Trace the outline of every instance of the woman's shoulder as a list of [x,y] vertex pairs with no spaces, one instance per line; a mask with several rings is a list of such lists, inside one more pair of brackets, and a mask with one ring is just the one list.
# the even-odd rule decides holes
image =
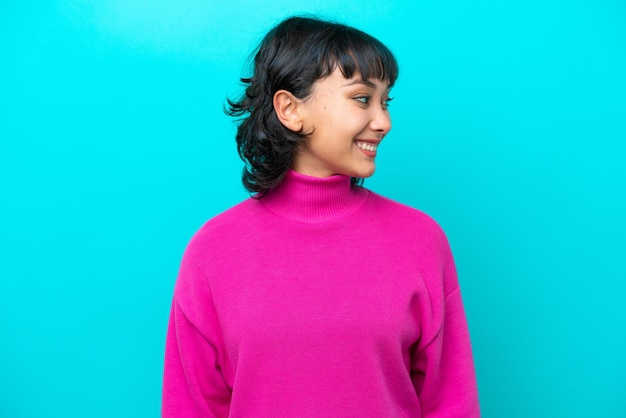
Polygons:
[[[380,219],[377,225],[389,239],[389,245],[395,248],[401,248],[403,253],[411,259],[419,260],[421,266],[432,272],[448,269],[454,269],[454,262],[449,241],[443,229],[435,219],[423,211],[372,192],[371,197],[372,213],[376,213],[376,219]],[[445,294],[457,286],[455,274],[450,274],[445,285],[446,290]],[[440,282],[440,276],[433,276],[435,281],[430,284],[437,287]]]
[[255,199],[249,198],[237,204],[210,218],[195,231],[187,243],[184,252],[183,260],[206,259],[206,255],[218,252],[230,241],[234,239],[240,239],[250,234],[253,215],[250,215],[258,208],[258,203]]
[[441,236],[445,237],[443,230],[439,224],[432,216],[421,210],[381,195],[370,191],[370,195],[369,204],[370,210],[383,220],[389,227],[396,225],[404,229],[417,229],[424,233],[429,233],[437,236]]
[[208,239],[213,240],[217,237],[224,238],[224,234],[230,235],[236,234],[249,228],[251,221],[259,207],[258,200],[253,198],[249,198],[215,215],[206,221],[195,233],[190,240],[190,244]]

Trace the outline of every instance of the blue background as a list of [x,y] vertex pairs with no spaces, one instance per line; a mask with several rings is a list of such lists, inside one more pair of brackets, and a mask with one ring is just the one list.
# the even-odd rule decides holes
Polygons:
[[210,1],[69,0],[42,2],[3,1],[0,7],[0,258],[0,417],[154,417],[159,415],[163,348],[173,286],[181,255],[190,236],[204,221],[248,196],[239,182],[241,165],[234,144],[235,125],[220,111],[226,96],[237,96],[246,57],[268,29],[288,14],[307,12],[341,20],[377,36],[394,50],[402,67],[392,106],[394,128],[380,149],[377,174],[365,184],[377,192],[426,211],[447,230],[457,261],[473,342],[483,414],[488,417],[625,417],[626,327],[624,252],[626,201],[626,4],[619,0],[419,1]]

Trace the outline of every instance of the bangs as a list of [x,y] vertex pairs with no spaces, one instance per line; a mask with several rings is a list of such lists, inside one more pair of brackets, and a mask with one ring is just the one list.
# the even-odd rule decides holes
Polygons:
[[346,78],[351,78],[358,72],[364,80],[375,79],[388,82],[392,88],[398,76],[398,67],[397,62],[391,51],[376,39],[362,32],[349,28],[344,28],[333,36],[329,43],[327,52],[323,59],[320,77],[328,76],[337,66]]

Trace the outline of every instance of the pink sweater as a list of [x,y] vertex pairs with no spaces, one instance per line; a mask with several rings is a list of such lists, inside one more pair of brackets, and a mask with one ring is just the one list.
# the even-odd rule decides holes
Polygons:
[[447,240],[438,225],[424,213],[394,202],[360,187],[351,187],[348,177],[313,178],[290,171],[282,183],[260,200],[250,198],[206,223],[194,236],[184,254],[176,286],[167,339],[163,391],[163,417],[479,417],[478,397],[470,341],[454,264]]

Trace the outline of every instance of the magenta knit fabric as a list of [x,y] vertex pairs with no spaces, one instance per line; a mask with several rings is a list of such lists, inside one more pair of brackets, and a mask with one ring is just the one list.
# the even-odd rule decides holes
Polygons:
[[478,397],[468,331],[452,256],[445,236],[436,223],[421,212],[389,200],[360,187],[351,187],[349,177],[313,178],[289,171],[284,181],[261,199],[249,199],[207,222],[194,236],[185,252],[176,286],[166,346],[163,397],[163,417],[479,417]]

